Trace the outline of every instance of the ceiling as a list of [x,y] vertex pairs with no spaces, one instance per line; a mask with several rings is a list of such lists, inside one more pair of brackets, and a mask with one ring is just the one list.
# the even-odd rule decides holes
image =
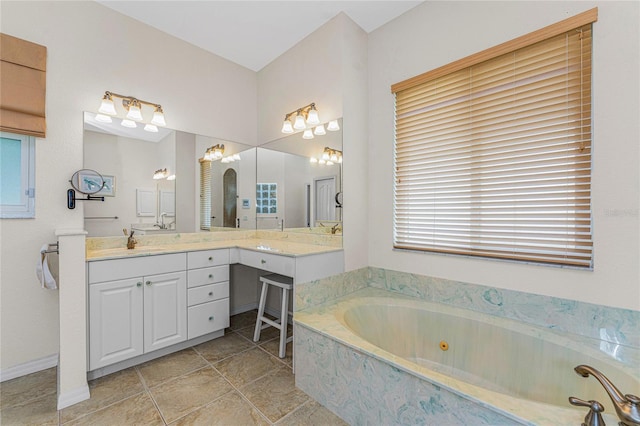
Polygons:
[[246,1],[242,0],[228,1],[151,0],[135,1],[97,0],[103,5],[254,71],[258,71],[341,12],[346,14],[368,33],[372,31],[423,2],[421,1],[388,0],[328,1]]

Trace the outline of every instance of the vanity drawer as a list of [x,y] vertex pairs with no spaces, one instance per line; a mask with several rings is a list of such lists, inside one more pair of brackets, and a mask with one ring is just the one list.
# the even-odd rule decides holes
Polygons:
[[191,306],[229,297],[229,281],[208,285],[188,289],[188,306]]
[[245,265],[291,277],[294,276],[295,270],[295,259],[292,257],[241,249],[240,252],[240,262]]
[[225,281],[229,281],[229,266],[227,265],[191,270],[187,270],[188,278],[188,288]]
[[90,261],[88,264],[88,276],[90,284],[99,282],[112,281],[136,277],[180,271],[186,270],[186,262],[187,258],[185,253],[169,254],[135,257],[120,259],[115,259],[96,261]]
[[229,314],[229,298],[219,300],[202,304],[188,308],[188,340],[202,335],[220,330],[228,327],[230,323]]
[[187,264],[188,269],[209,267],[229,264],[229,249],[219,249],[217,250],[194,251],[188,253]]

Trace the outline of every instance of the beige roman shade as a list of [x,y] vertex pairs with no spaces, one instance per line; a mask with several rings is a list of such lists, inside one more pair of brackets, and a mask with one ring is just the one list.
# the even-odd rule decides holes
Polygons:
[[210,230],[211,226],[211,174],[212,162],[208,160],[199,159],[200,169],[200,230]]
[[585,267],[592,267],[591,197],[591,24],[598,17],[595,9],[544,29],[392,86],[396,98],[395,191],[394,248],[499,258]]
[[14,133],[30,135],[44,138],[46,134],[45,103],[46,91],[46,47],[5,34],[0,33],[0,130]]

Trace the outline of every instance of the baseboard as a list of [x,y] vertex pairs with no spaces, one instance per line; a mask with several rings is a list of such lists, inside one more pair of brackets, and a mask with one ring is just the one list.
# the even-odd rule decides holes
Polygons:
[[60,410],[75,404],[81,402],[90,398],[90,393],[88,384],[80,387],[71,391],[58,395],[58,400],[57,409]]
[[14,366],[0,371],[0,382],[2,382],[33,373],[57,366],[58,364],[58,354],[56,353],[45,357]]
[[258,309],[258,302],[253,302],[255,303],[251,303],[240,306],[237,306],[231,309],[230,313],[230,317],[231,316],[243,313],[249,311]]

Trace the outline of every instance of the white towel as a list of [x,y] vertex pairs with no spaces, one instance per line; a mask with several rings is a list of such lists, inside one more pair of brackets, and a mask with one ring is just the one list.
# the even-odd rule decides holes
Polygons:
[[57,289],[57,285],[55,280],[50,271],[48,263],[48,258],[47,253],[43,253],[48,249],[48,245],[46,244],[41,247],[41,253],[39,257],[39,260],[36,265],[36,275],[40,283],[42,288],[45,288],[53,290]]

